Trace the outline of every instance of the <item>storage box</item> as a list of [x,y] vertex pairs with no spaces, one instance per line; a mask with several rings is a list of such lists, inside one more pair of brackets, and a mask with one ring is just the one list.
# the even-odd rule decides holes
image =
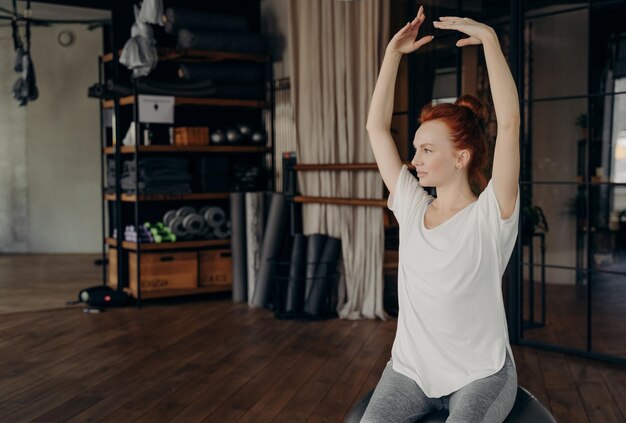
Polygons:
[[209,145],[209,127],[174,127],[174,145],[181,146],[196,146]]
[[[192,289],[198,287],[198,260],[196,252],[163,252],[155,253],[141,252],[141,292],[148,291],[174,289]],[[137,294],[137,253],[129,252],[129,273],[130,289]]]
[[201,286],[230,285],[232,286],[232,262],[231,251],[228,249],[215,249],[211,250],[202,250],[198,252],[199,284]]
[[108,279],[107,284],[114,289],[116,289],[118,284],[117,263],[117,250],[113,248],[109,248],[108,253]]

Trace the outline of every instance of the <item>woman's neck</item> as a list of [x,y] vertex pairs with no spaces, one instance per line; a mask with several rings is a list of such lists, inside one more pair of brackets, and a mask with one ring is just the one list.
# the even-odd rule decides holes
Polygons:
[[467,180],[459,180],[443,186],[436,187],[437,198],[430,204],[436,211],[446,213],[453,213],[462,209],[478,199],[477,198],[472,191]]

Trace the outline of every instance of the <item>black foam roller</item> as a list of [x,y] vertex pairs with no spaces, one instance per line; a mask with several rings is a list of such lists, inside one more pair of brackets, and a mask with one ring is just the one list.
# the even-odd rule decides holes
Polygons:
[[307,236],[306,261],[306,275],[305,298],[308,297],[315,275],[315,269],[324,248],[324,246],[328,238],[328,235],[320,234],[312,234]]
[[233,284],[233,301],[238,302],[247,302],[247,266],[246,259],[247,255],[246,242],[245,193],[241,192],[230,193],[231,234],[231,241]]
[[304,303],[305,293],[306,256],[306,246],[307,240],[305,235],[299,233],[294,235],[292,248],[286,297],[285,310],[288,313],[297,313],[302,311]]
[[329,296],[333,278],[341,252],[341,240],[333,237],[329,237],[315,269],[315,277],[309,293],[305,301],[304,312],[308,315],[314,317],[322,317],[329,312]]
[[270,298],[271,286],[272,260],[276,260],[280,257],[281,247],[286,233],[287,233],[284,221],[287,215],[287,210],[288,202],[286,196],[280,193],[272,193],[272,199],[268,217],[266,222],[261,253],[261,260],[258,277],[254,292],[252,304],[255,307],[265,307]]

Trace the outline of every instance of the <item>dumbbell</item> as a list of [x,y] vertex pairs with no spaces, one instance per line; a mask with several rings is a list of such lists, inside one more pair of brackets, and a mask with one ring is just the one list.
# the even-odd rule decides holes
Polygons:
[[238,130],[241,135],[242,141],[245,142],[249,140],[251,136],[252,132],[252,126],[248,124],[244,123],[240,123],[236,125],[235,126],[237,130]]
[[230,128],[226,130],[226,138],[228,143],[231,144],[237,144],[241,142],[242,140],[242,135],[237,128]]
[[220,145],[225,144],[226,140],[226,134],[221,129],[217,129],[217,130],[212,131],[210,138],[211,143],[213,144]]
[[266,141],[266,134],[265,130],[261,129],[257,129],[252,132],[251,137],[251,142],[254,144],[264,144]]

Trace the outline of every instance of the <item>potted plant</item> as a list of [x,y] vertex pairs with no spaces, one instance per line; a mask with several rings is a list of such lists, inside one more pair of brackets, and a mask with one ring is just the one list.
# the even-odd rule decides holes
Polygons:
[[524,185],[522,188],[521,197],[521,208],[520,212],[522,221],[522,239],[523,245],[528,245],[534,234],[538,232],[542,233],[546,233],[549,231],[549,227],[543,211],[541,207],[532,204],[528,186]]

